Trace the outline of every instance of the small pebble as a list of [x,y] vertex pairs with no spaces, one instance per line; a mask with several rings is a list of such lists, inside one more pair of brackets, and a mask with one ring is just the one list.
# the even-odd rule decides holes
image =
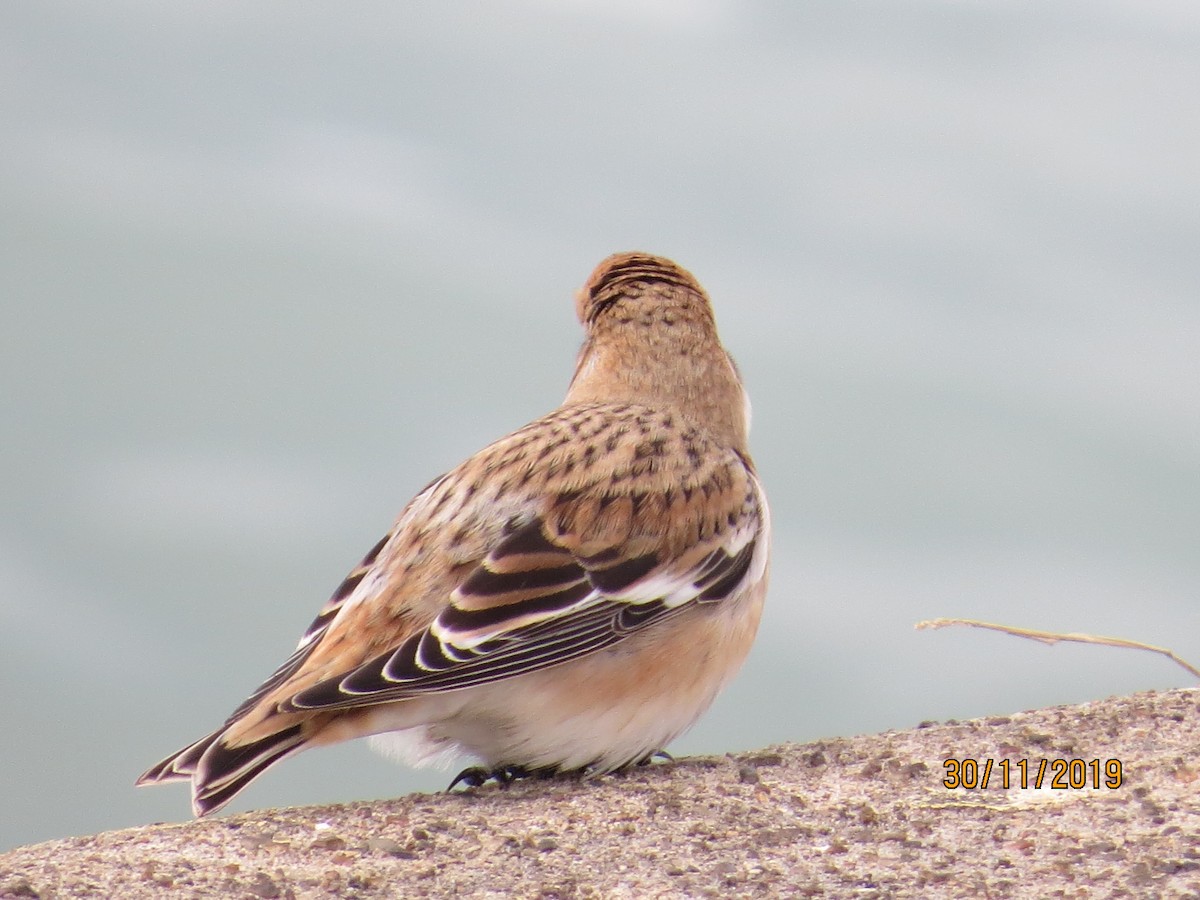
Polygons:
[[254,882],[246,887],[249,893],[255,897],[271,900],[280,896],[280,891],[278,886],[265,872],[259,872],[256,877]]
[[740,782],[750,784],[755,784],[760,782],[760,777],[758,771],[753,765],[744,764],[739,767],[738,773]]
[[403,845],[393,839],[385,837],[370,838],[367,842],[368,849],[381,852],[392,856],[408,858],[415,858],[416,854],[406,850]]

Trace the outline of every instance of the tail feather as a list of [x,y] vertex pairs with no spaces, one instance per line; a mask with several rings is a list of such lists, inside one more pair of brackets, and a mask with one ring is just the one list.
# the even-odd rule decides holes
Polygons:
[[197,816],[203,816],[218,810],[273,764],[303,748],[308,739],[302,722],[247,745],[231,747],[219,740],[211,744],[200,759],[193,778],[193,808]]
[[[285,682],[300,668],[317,644],[321,631],[315,624],[294,653],[231,714],[220,728],[161,761],[141,775],[135,783],[139,786],[185,780],[193,781],[193,808],[197,815],[205,815],[222,807],[250,782],[272,764],[300,749],[307,739],[301,732],[302,724],[287,727],[254,741],[230,746],[228,736],[234,728],[244,729],[244,723],[254,712],[262,699]],[[271,718],[269,710],[253,716],[258,723]]]
[[134,784],[140,786],[191,779],[195,773],[201,757],[224,733],[224,728],[210,734],[162,760],[142,774]]
[[308,739],[302,722],[251,743],[235,746],[228,745],[224,739],[229,729],[224,728],[201,739],[163,760],[142,774],[136,782],[138,786],[184,780],[192,780],[192,805],[196,816],[205,816],[223,807],[238,793],[273,764],[303,748]]

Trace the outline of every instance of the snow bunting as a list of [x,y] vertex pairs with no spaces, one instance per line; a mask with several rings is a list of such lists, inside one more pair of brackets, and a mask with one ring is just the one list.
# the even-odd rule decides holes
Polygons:
[[190,779],[196,815],[217,811],[271,765],[306,748],[374,734],[417,766],[452,752],[474,756],[483,766],[464,773],[466,781],[574,771],[610,772],[646,760],[694,723],[744,661],[757,630],[766,589],[769,547],[768,507],[747,448],[750,407],[735,365],[719,341],[709,298],[691,274],[670,261],[642,253],[623,253],[602,261],[577,296],[576,311],[587,333],[565,401],[558,409],[493,443],[423,489],[323,607],[290,657],[218,729],[149,769],[137,784]]

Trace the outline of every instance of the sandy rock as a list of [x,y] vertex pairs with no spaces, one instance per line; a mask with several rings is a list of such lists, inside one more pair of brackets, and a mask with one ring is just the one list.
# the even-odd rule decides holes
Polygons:
[[[529,781],[453,794],[417,795],[366,803],[270,810],[178,825],[155,825],[22,847],[0,856],[0,898],[248,898],[523,897],[536,898],[777,897],[1200,897],[1200,689],[1154,693],[964,722],[928,723],[909,731],[773,747],[729,757],[691,758],[608,777]],[[967,780],[981,779],[990,759],[987,788],[946,787],[949,758],[976,761],[958,770]],[[1084,760],[1084,764],[1061,765],[1064,788],[1049,786],[1059,767],[1049,761],[1039,789],[1034,784],[1041,760]],[[1022,760],[1028,785],[1020,787]]]

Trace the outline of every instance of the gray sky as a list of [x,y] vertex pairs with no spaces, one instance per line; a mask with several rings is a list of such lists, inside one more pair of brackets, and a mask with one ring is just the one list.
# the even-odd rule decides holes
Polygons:
[[[673,256],[706,284],[755,403],[753,447],[771,497],[776,531],[773,585],[763,631],[744,673],[676,752],[717,752],[1188,684],[1186,673],[1153,656],[1087,647],[1041,647],[982,632],[912,632],[914,621],[944,614],[1139,638],[1200,659],[1200,125],[1200,9],[1192,2],[542,2],[438,5],[416,13],[399,4],[13,3],[0,7],[0,385],[0,710],[0,794],[23,815],[0,820],[0,846],[188,815],[184,789],[133,790],[132,779],[161,756],[214,727],[288,652],[319,605],[419,487],[485,443],[549,409],[563,396],[579,336],[571,294],[603,255],[636,248]],[[447,773],[409,773],[355,745],[306,754],[275,769],[232,808],[354,799],[443,787]]]

